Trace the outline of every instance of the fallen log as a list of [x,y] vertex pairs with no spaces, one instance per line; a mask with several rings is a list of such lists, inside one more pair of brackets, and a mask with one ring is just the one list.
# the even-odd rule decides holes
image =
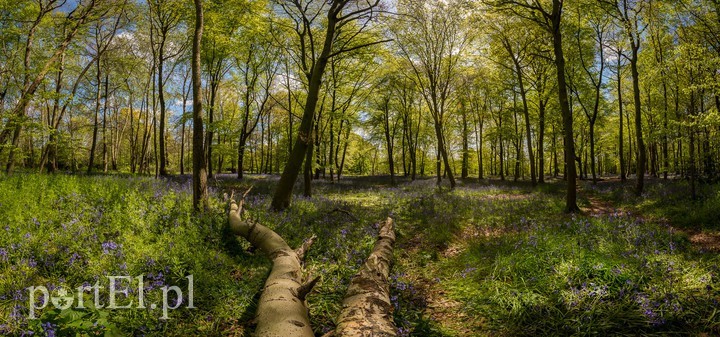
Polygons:
[[390,298],[389,274],[393,258],[393,248],[395,237],[392,218],[387,218],[380,226],[379,235],[372,252],[356,275],[352,278],[343,302],[343,308],[338,318],[334,336],[351,337],[364,337],[368,336],[379,337],[396,336],[397,331],[393,321],[392,312],[393,308]]
[[311,279],[305,275],[302,266],[304,254],[312,243],[313,239],[307,240],[297,251],[290,248],[283,238],[272,230],[252,220],[243,217],[243,205],[245,197],[251,190],[247,190],[238,204],[231,197],[228,216],[230,228],[233,233],[244,238],[260,250],[272,260],[272,269],[266,281],[259,300],[255,321],[256,325],[255,335],[265,337],[313,337],[314,333],[310,325],[308,310],[305,298],[320,278]]

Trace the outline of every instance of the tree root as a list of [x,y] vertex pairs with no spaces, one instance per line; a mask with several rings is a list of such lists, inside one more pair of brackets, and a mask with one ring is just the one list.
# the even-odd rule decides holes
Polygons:
[[346,215],[355,221],[359,221],[358,218],[349,211],[344,209],[338,208],[334,208],[334,209],[326,213],[329,215],[337,212],[338,213],[342,213]]

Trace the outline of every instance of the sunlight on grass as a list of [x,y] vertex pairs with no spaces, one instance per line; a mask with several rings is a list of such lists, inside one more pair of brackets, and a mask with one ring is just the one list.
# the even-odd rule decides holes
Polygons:
[[[280,233],[294,247],[315,233],[320,238],[308,253],[307,270],[322,279],[309,298],[310,317],[318,335],[332,330],[348,282],[372,248],[377,232],[376,223],[389,215],[396,218],[398,239],[390,282],[395,320],[400,336],[591,335],[652,335],[720,332],[720,318],[716,310],[720,296],[718,256],[693,250],[687,236],[651,219],[642,220],[620,211],[600,216],[564,216],[562,189],[552,184],[533,191],[526,187],[468,184],[451,191],[435,189],[432,179],[391,188],[349,180],[340,184],[318,183],[315,198],[295,197],[292,207],[281,214],[268,211],[274,179],[250,177],[241,184],[220,180],[215,188],[212,213],[199,217],[190,212],[190,183],[137,178],[18,175],[0,181],[0,217],[8,220],[0,230],[0,312],[2,332],[19,335],[28,331],[42,331],[41,324],[67,322],[67,313],[44,309],[37,320],[27,320],[29,285],[71,286],[98,281],[107,283],[106,275],[144,275],[147,280],[146,302],[159,302],[163,285],[186,285],[185,275],[195,275],[195,308],[170,311],[170,320],[160,320],[158,312],[149,309],[112,311],[85,309],[73,313],[74,332],[95,333],[111,331],[140,335],[248,335],[257,299],[270,267],[265,256],[249,251],[249,243],[226,234],[221,192],[256,187],[246,201],[250,216]],[[660,207],[661,188],[654,188],[647,200],[637,204],[644,209]],[[607,199],[626,194],[599,188],[593,192]],[[129,300],[138,299],[131,291]]]

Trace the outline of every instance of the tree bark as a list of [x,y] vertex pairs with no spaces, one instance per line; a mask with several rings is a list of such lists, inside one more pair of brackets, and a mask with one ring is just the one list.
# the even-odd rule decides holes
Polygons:
[[468,141],[469,133],[468,128],[467,111],[463,106],[461,114],[462,122],[462,162],[461,179],[467,179],[469,174],[468,170],[469,162],[469,150]]
[[303,195],[306,197],[312,197],[312,160],[314,148],[314,144],[311,141],[306,151],[306,157],[304,162],[304,166],[303,179],[304,177]]
[[644,180],[646,161],[646,151],[642,131],[642,122],[641,95],[639,82],[638,61],[638,53],[640,45],[639,37],[636,38],[631,32],[630,35],[632,53],[630,61],[633,85],[635,112],[634,120],[636,137],[637,153],[636,178],[635,193],[638,197],[642,194],[644,187]]
[[539,104],[539,110],[538,143],[538,183],[543,184],[545,181],[545,167],[544,148],[545,126],[546,101],[541,98]]
[[193,208],[197,211],[206,211],[209,207],[208,201],[207,172],[206,161],[204,156],[203,131],[202,94],[201,65],[201,44],[203,32],[203,25],[204,17],[203,13],[202,0],[194,0],[195,10],[195,31],[193,39],[192,54],[192,80],[193,102]]
[[383,337],[396,336],[397,331],[393,321],[393,306],[390,300],[390,289],[388,281],[393,258],[393,246],[395,242],[395,236],[392,219],[388,218],[380,226],[379,236],[371,253],[359,271],[353,278],[349,286],[342,305],[343,309],[338,317],[335,335],[346,337],[362,337],[366,336]]
[[566,212],[577,212],[580,210],[577,204],[576,178],[577,179],[575,164],[575,153],[573,125],[573,117],[570,109],[568,97],[565,70],[565,61],[563,51],[561,24],[561,18],[563,1],[559,0],[553,0],[553,7],[551,16],[552,24],[553,47],[557,74],[559,101],[561,107],[564,131],[565,149],[565,160],[567,172]]
[[335,37],[335,31],[338,19],[332,8],[328,13],[328,19],[325,38],[322,51],[316,63],[314,64],[309,81],[308,94],[297,138],[290,154],[288,161],[275,191],[272,202],[271,207],[276,210],[282,210],[289,207],[292,195],[293,188],[298,176],[308,148],[310,147],[313,140],[311,135],[313,126],[313,121],[322,83],[322,78],[330,57]]
[[160,44],[158,52],[158,68],[157,73],[158,97],[160,108],[159,139],[159,174],[162,176],[167,176],[168,174],[166,166],[166,143],[165,139],[166,105],[164,94],[164,52],[164,48],[166,36],[165,32],[162,32]]
[[248,219],[243,219],[243,199],[238,204],[231,202],[229,213],[229,225],[232,232],[236,235],[241,236],[259,249],[272,260],[272,268],[266,282],[259,300],[255,320],[257,324],[255,331],[255,336],[280,337],[290,336],[313,337],[314,333],[310,325],[309,314],[305,299],[318,279],[310,280],[305,277],[301,263],[305,252],[311,244],[305,244],[296,251],[290,248],[283,238],[267,227]]
[[97,85],[96,89],[95,106],[92,138],[89,157],[87,172],[89,174],[93,173],[94,168],[95,150],[96,152],[99,125],[98,125],[100,105],[101,95],[101,73],[100,60],[99,56],[96,60],[96,81]]
[[532,186],[537,186],[535,160],[532,145],[529,111],[527,100],[526,87],[525,89],[524,80],[522,74],[522,68],[511,48],[508,41],[507,47],[512,56],[515,67],[516,74],[520,91],[521,98],[523,106],[523,113],[525,122],[528,156],[530,164],[531,178]]
[[620,175],[621,182],[626,182],[626,165],[624,157],[624,142],[623,131],[624,133],[623,124],[623,111],[622,88],[621,59],[621,55],[618,55],[617,83],[618,97],[619,119],[619,143],[618,141],[619,149]]
[[393,148],[394,148],[394,136],[395,130],[391,130],[390,121],[389,104],[390,98],[386,97],[383,103],[382,110],[383,108],[383,126],[386,143],[387,152],[388,158],[388,162],[391,179],[391,184],[394,185],[396,184],[395,177]]

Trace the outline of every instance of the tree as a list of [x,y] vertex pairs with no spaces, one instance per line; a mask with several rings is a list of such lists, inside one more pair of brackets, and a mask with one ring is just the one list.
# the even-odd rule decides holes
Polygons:
[[[292,0],[290,1],[279,1],[278,4],[290,19],[292,28],[297,36],[299,48],[294,58],[296,63],[300,65],[304,74],[308,81],[307,94],[302,120],[298,131],[298,135],[274,194],[271,207],[276,210],[281,210],[289,207],[293,187],[299,174],[306,152],[313,142],[312,135],[313,123],[324,73],[329,60],[334,56],[381,42],[375,41],[358,44],[353,44],[353,39],[367,29],[370,22],[376,15],[375,11],[381,0],[365,2],[352,2],[348,0],[317,1],[313,0]],[[321,13],[326,13],[325,34],[319,55],[316,51],[315,41],[317,20]],[[353,23],[359,23],[359,28],[355,29]]]
[[[533,186],[537,185],[536,176],[536,169],[534,152],[532,144],[532,134],[527,94],[527,88],[525,84],[525,79],[524,70],[527,66],[528,48],[535,41],[527,36],[534,33],[523,28],[520,22],[513,22],[509,21],[504,27],[494,27],[494,32],[502,46],[510,57],[511,65],[506,65],[502,62],[498,62],[515,73],[518,88],[522,102],[522,108],[525,124],[526,137],[531,176],[531,181]],[[509,36],[510,32],[522,33],[526,38],[513,37]]]
[[192,51],[192,81],[193,103],[193,206],[195,210],[202,211],[208,208],[207,168],[204,154],[203,131],[202,97],[201,62],[201,47],[203,31],[203,7],[202,0],[194,0],[195,10],[195,30],[193,38]]
[[87,22],[91,21],[101,4],[101,0],[89,0],[78,3],[76,8],[68,12],[62,24],[67,28],[63,33],[63,37],[50,57],[44,60],[37,73],[33,74],[31,67],[31,56],[34,50],[35,34],[46,16],[62,6],[66,2],[55,0],[38,0],[38,14],[31,23],[24,43],[23,79],[18,100],[11,113],[11,117],[0,134],[0,144],[4,144],[12,131],[11,146],[7,159],[6,172],[12,173],[15,163],[15,153],[17,152],[24,121],[28,114],[27,110],[38,88],[52,68],[60,59],[65,51]]
[[[173,0],[148,0],[148,5],[150,10],[151,34],[151,46],[153,54],[156,60],[157,70],[157,86],[158,98],[160,109],[159,134],[159,173],[162,177],[167,175],[166,134],[166,121],[165,80],[166,77],[164,67],[167,61],[177,57],[184,52],[187,44],[182,42],[173,44],[175,45],[174,50],[167,47],[169,43],[170,34],[177,29],[182,22],[182,10],[181,3]],[[156,35],[157,40],[152,38]]]
[[601,0],[608,7],[608,11],[619,21],[629,41],[631,54],[629,57],[633,87],[635,133],[637,146],[637,157],[635,194],[639,197],[642,193],[644,188],[644,179],[646,164],[646,151],[643,137],[642,126],[642,114],[640,81],[638,67],[639,52],[645,27],[641,21],[641,16],[646,4],[646,0]]
[[269,42],[256,39],[254,41],[250,41],[244,57],[239,56],[235,58],[237,67],[240,71],[243,81],[244,94],[242,106],[244,110],[242,116],[241,121],[238,151],[238,168],[237,175],[238,179],[243,179],[243,173],[246,143],[256,128],[261,118],[267,114],[271,107],[268,106],[271,96],[271,91],[277,70],[275,63],[271,57],[275,49],[271,48]]
[[[578,89],[573,88],[582,109],[587,119],[589,126],[590,152],[591,168],[593,183],[597,183],[596,167],[595,140],[595,128],[601,104],[601,92],[603,88],[604,72],[606,68],[605,53],[606,32],[610,21],[599,13],[591,11],[588,21],[586,25],[582,21],[578,25],[578,30],[576,34],[576,40],[578,48],[579,63],[586,74],[594,91],[592,110],[588,109]],[[593,46],[586,49],[583,40],[584,29],[580,28],[587,25],[590,25],[590,30],[592,37]],[[593,51],[587,58],[585,50]],[[577,16],[580,21],[582,16],[578,11]],[[595,61],[597,53],[597,65]]]
[[[568,89],[565,72],[565,60],[563,48],[562,18],[564,0],[552,0],[552,5],[549,10],[542,2],[526,0],[520,1],[506,0],[500,0],[495,3],[503,9],[536,23],[548,31],[552,35],[554,59],[557,76],[559,102],[562,114],[564,136],[566,177],[567,183],[565,212],[578,212],[576,183],[577,175],[574,163],[576,158],[573,125],[573,118],[568,97]],[[515,4],[518,8],[511,6]]]
[[392,185],[396,185],[395,170],[395,162],[394,158],[395,140],[397,134],[399,118],[395,114],[395,110],[392,103],[392,83],[394,80],[391,75],[379,78],[380,82],[375,87],[377,94],[371,104],[374,112],[371,122],[375,125],[381,125],[382,137],[385,143],[385,148],[387,152],[388,167]]
[[[123,13],[117,13],[117,19],[110,22],[109,31],[105,32],[104,17],[97,21],[94,28],[95,52],[94,58],[96,74],[95,78],[96,90],[92,142],[90,148],[87,173],[92,173],[94,166],[95,153],[97,147],[99,123],[98,123],[101,106],[102,70],[101,66],[102,62],[102,56],[109,46],[111,45],[119,27],[120,20]],[[104,100],[106,104],[103,111],[105,114],[107,110],[108,92],[108,74],[105,75],[105,91]],[[106,73],[110,70],[106,68]],[[105,122],[105,118],[103,118],[103,123]],[[105,142],[105,136],[102,141]]]
[[[404,75],[396,78],[392,83],[393,94],[397,99],[396,105],[399,112],[402,123],[403,143],[407,145],[407,151],[405,150],[406,146],[403,146],[403,150],[410,158],[409,168],[411,180],[415,180],[417,176],[418,159],[417,160],[420,131],[421,124],[423,120],[421,107],[422,103],[414,81]],[[399,70],[400,73],[405,74],[409,71]],[[407,155],[403,154],[403,163]]]
[[[438,154],[444,164],[444,168],[453,189],[456,185],[445,138],[445,123],[459,66],[470,36],[464,30],[467,26],[463,21],[463,6],[460,1],[438,2],[424,1],[400,1],[397,6],[402,18],[391,30],[400,54],[411,69],[416,83],[430,111],[433,121],[437,143]],[[437,184],[440,185],[443,174],[438,161]]]
[[613,36],[614,43],[610,47],[615,53],[616,61],[615,70],[617,86],[618,115],[619,119],[618,134],[618,158],[620,169],[620,178],[622,182],[625,182],[627,178],[626,173],[627,172],[625,159],[624,146],[624,142],[623,115],[624,105],[622,93],[622,87],[624,51],[624,43],[623,39],[618,39],[614,37],[614,33]]
[[[542,44],[536,44],[531,52],[534,56],[530,59],[529,74],[530,85],[534,90],[537,96],[538,121],[537,134],[538,164],[538,182],[541,184],[545,182],[545,138],[546,126],[548,119],[546,115],[552,94],[556,87],[556,83],[551,81],[551,73],[552,63],[551,58],[546,54],[550,53],[542,48]],[[553,159],[555,157],[553,152]]]

